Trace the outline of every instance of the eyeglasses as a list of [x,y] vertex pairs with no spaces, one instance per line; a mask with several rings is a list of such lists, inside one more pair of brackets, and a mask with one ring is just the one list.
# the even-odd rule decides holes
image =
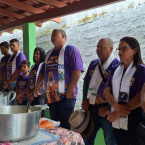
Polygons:
[[115,49],[118,51],[120,51],[124,52],[129,48],[131,47],[124,46],[120,48]]

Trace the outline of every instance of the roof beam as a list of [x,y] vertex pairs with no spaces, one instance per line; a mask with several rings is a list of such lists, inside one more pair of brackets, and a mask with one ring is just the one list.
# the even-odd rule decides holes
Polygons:
[[43,23],[41,22],[35,22],[36,26],[41,27]]
[[37,0],[44,3],[55,7],[60,7],[58,8],[62,7],[67,6],[67,5],[59,1],[55,0]]
[[13,30],[14,31],[12,28],[11,30],[5,31],[11,34],[13,34]]
[[15,28],[18,29],[23,30],[23,27],[21,26]]
[[16,8],[19,9],[30,12],[36,14],[46,12],[44,10],[37,8],[31,6],[22,2],[20,2],[16,0],[0,0],[0,2],[11,6]]
[[0,18],[0,23],[2,24],[6,24],[12,22],[10,21],[9,20]]
[[54,18],[64,16],[66,15],[75,13],[90,9],[105,5],[112,3],[118,2],[119,1],[123,1],[121,0],[108,0],[110,1],[106,0],[81,0],[81,1],[73,3],[66,7],[58,8],[51,9],[43,13],[30,16],[27,17],[20,20],[16,20],[15,22],[11,22],[10,24],[6,24],[6,25],[0,27],[0,31],[2,31],[14,28],[17,26],[19,26],[25,23],[30,22],[42,21],[46,20],[50,20]]
[[57,17],[59,18],[54,18],[50,20],[58,23],[61,23],[61,17]]
[[0,14],[10,17],[20,19],[24,18],[24,16],[13,12],[7,10],[2,8],[0,8]]

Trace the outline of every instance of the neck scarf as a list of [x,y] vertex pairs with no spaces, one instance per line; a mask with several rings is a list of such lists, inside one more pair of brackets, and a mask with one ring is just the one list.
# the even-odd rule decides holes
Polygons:
[[[97,65],[93,73],[93,75],[90,82],[88,91],[87,98],[89,99],[89,103],[91,104],[95,104],[97,93],[100,85],[103,79],[102,78],[101,74],[100,74],[98,65]],[[106,69],[107,69],[114,59],[114,57],[112,53],[106,61],[105,61],[101,67],[103,73],[104,73]],[[101,65],[100,59],[99,62]]]
[[[65,89],[65,76],[64,71],[65,73],[64,62],[64,54],[67,44],[66,44],[62,46],[59,53],[58,62],[58,87],[59,85],[58,89],[60,93],[64,93]],[[54,49],[54,48],[50,50],[49,51],[46,56],[45,60],[45,64],[47,64],[47,61],[49,57]]]
[[[14,58],[12,64],[12,74],[15,72],[16,68],[16,59],[18,55],[20,52],[19,50],[18,52]],[[10,60],[13,55],[12,55],[9,60]]]
[[[133,61],[128,67],[123,77],[123,79],[122,76],[123,74],[124,69],[124,65],[119,65],[115,71],[114,75],[113,76],[112,85],[113,83],[112,89],[113,87],[113,95],[115,99],[115,100],[118,104],[119,92],[126,92],[128,97],[127,99],[127,103],[129,99],[130,85],[131,80],[137,68],[134,66],[133,65]],[[118,129],[122,128],[120,129],[128,130],[128,116],[124,117],[121,117],[114,122],[112,124],[113,127]],[[112,106],[111,111],[113,112],[115,110]],[[120,81],[121,83],[121,84],[120,86]],[[122,77],[122,80],[122,82],[121,79]]]

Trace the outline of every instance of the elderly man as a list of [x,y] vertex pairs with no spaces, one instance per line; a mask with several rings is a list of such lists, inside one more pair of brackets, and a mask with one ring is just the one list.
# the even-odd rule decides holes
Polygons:
[[[83,70],[83,66],[82,59],[80,53],[77,49],[77,48],[72,45],[68,45],[66,42],[66,35],[65,31],[58,29],[56,29],[52,31],[51,40],[54,46],[54,48],[48,51],[48,52],[45,59],[45,64],[42,68],[39,75],[36,85],[35,89],[35,93],[40,96],[40,92],[39,92],[42,80],[44,79],[44,83],[46,95],[46,102],[49,106],[50,113],[51,119],[58,121],[58,119],[61,123],[61,125],[60,126],[65,128],[70,129],[70,125],[68,122],[70,116],[74,109],[75,102],[78,90],[76,85],[80,77],[81,73]],[[54,88],[50,90],[51,83],[49,80],[50,78],[49,73],[53,74],[53,82],[55,82],[55,86]],[[56,95],[57,92],[57,97]]]
[[91,115],[94,121],[94,126],[95,124],[94,130],[90,137],[86,139],[84,139],[86,145],[94,145],[94,141],[97,133],[100,128],[102,128],[103,129],[105,141],[106,145],[116,145],[116,144],[113,133],[112,125],[106,118],[107,116],[110,112],[110,106],[105,99],[103,95],[103,90],[105,89],[105,85],[107,81],[109,75],[111,71],[115,66],[119,64],[119,60],[115,58],[114,57],[112,53],[113,49],[113,42],[111,39],[107,38],[103,38],[98,42],[96,51],[99,58],[92,61],[90,64],[84,79],[83,94],[83,98],[82,109],[86,111],[90,110]]

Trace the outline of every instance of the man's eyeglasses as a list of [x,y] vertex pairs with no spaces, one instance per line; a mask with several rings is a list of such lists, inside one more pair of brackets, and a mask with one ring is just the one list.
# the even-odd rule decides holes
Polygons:
[[129,48],[131,47],[124,46],[120,48],[115,49],[118,51],[120,51],[124,52]]

